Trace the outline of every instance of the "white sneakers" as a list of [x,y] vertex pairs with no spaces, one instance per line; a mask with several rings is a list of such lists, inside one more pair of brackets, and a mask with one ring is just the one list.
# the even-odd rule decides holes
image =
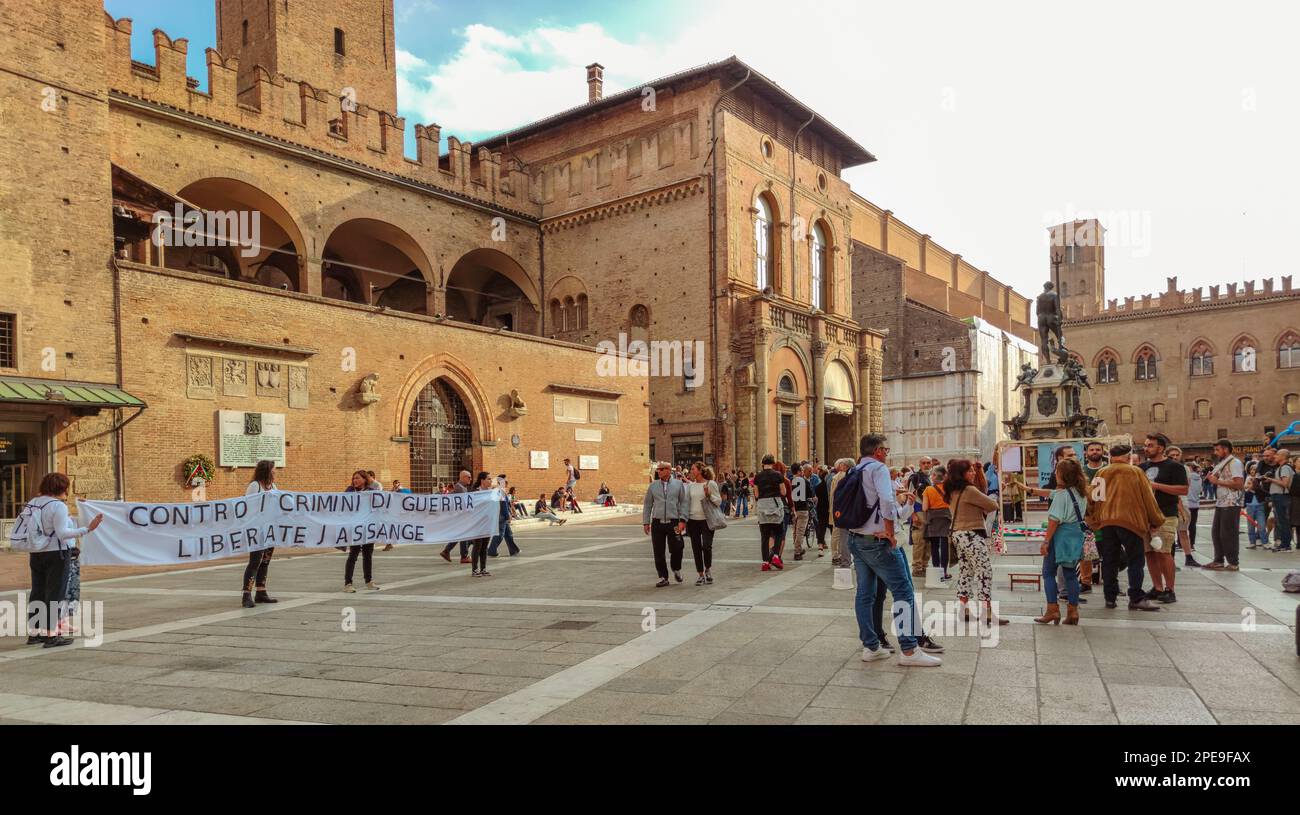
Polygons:
[[869,662],[887,659],[892,655],[892,652],[882,647],[878,647],[874,650],[864,647],[862,657],[862,662]]
[[910,655],[904,653],[900,653],[898,659],[897,664],[901,666],[922,667],[934,667],[942,664],[942,660],[939,657],[923,652],[918,645]]

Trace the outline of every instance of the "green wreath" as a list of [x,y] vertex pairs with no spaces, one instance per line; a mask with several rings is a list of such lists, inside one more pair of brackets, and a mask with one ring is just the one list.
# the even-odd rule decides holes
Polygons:
[[199,486],[199,483],[211,483],[215,470],[215,464],[210,456],[199,453],[191,456],[184,461],[182,466],[184,477],[184,483],[188,486]]

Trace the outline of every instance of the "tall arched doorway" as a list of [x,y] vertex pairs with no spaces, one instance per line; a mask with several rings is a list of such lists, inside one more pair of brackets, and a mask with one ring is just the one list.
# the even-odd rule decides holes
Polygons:
[[473,460],[474,429],[466,406],[452,386],[444,379],[439,378],[432,381],[423,388],[414,404],[409,420],[411,489],[417,493],[436,493],[441,484],[454,482],[461,470],[472,470]]

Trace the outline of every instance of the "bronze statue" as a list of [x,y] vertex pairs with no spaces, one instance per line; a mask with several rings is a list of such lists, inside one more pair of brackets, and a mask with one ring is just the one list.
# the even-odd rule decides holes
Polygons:
[[1049,334],[1055,337],[1058,345],[1064,347],[1062,331],[1062,315],[1059,297],[1054,290],[1054,286],[1050,281],[1044,284],[1044,292],[1037,297],[1037,313],[1041,355],[1045,358],[1051,359],[1051,351],[1048,340]]
[[1023,363],[1020,374],[1017,379],[1016,384],[1013,388],[1013,392],[1018,389],[1023,385],[1027,387],[1030,386],[1039,372],[1028,363]]

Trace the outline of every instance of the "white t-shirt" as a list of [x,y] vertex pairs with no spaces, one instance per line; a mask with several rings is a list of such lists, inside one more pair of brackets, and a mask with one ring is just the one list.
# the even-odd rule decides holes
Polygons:
[[[1226,461],[1215,467],[1212,471],[1216,478],[1226,481],[1229,481],[1244,477],[1244,470],[1241,460],[1231,455]],[[1243,491],[1239,489],[1234,490],[1223,485],[1218,485],[1216,495],[1215,507],[1241,507],[1244,503]]]
[[687,489],[689,501],[688,517],[693,520],[705,520],[704,502],[705,484],[700,482],[688,482]]
[[259,482],[252,480],[246,489],[245,495],[249,496],[265,492],[273,491],[277,489],[275,483],[273,482],[269,490],[264,490]]

